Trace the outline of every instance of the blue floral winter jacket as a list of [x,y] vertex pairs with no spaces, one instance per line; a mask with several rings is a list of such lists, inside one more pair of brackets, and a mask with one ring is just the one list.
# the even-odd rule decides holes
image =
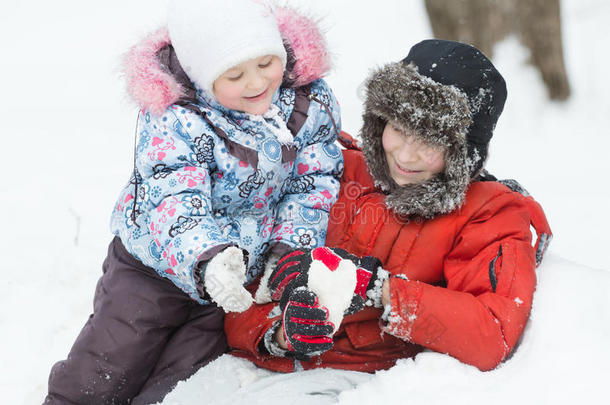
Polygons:
[[[138,259],[172,281],[195,300],[204,304],[199,278],[194,271],[199,262],[205,262],[230,245],[244,249],[248,255],[248,283],[262,271],[264,253],[273,248],[316,247],[324,244],[329,211],[338,194],[343,165],[341,149],[334,143],[340,127],[340,111],[334,95],[322,79],[309,84],[316,100],[309,103],[307,118],[294,138],[294,149],[288,151],[260,122],[249,120],[247,114],[227,109],[201,91],[197,92],[197,107],[201,113],[177,104],[172,105],[159,117],[143,110],[139,117],[135,175],[121,193],[111,216],[111,231],[118,235],[129,252]],[[272,100],[287,120],[292,116],[298,89],[279,87]]]

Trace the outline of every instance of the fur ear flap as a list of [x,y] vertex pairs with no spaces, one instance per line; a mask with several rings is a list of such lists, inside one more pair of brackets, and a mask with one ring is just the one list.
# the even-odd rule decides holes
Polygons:
[[130,96],[142,109],[147,110],[156,115],[161,115],[168,106],[178,101],[184,94],[182,87],[170,73],[163,70],[157,57],[157,52],[165,46],[171,43],[167,27],[158,30],[128,51],[124,58],[123,71],[126,79],[127,91]]
[[293,87],[299,87],[321,78],[327,74],[331,67],[330,57],[323,34],[317,22],[310,18],[303,15],[292,9],[284,7],[278,7],[276,10],[276,17],[282,37],[291,49],[294,54],[295,64],[290,73],[294,81]]

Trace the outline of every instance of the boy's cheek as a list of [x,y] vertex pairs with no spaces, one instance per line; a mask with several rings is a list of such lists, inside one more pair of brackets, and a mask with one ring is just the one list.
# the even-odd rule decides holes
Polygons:
[[425,160],[431,172],[436,173],[440,172],[444,169],[445,165],[445,160],[443,152],[435,151],[431,151],[426,153]]

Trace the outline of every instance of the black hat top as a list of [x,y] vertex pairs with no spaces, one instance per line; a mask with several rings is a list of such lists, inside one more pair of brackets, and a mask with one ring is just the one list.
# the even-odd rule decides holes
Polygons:
[[419,74],[426,76],[438,83],[455,86],[467,95],[473,123],[467,133],[468,155],[478,153],[480,162],[478,166],[482,166],[483,162],[487,155],[487,146],[493,134],[497,121],[503,110],[507,95],[506,84],[502,76],[491,62],[481,51],[470,45],[453,41],[433,39],[423,41],[413,46],[405,59],[401,63],[417,65]]

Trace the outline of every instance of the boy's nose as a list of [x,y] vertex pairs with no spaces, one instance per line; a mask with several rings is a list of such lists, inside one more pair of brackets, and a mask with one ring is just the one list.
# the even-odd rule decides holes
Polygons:
[[397,156],[399,163],[408,163],[416,161],[418,159],[418,155],[417,151],[413,149],[412,145],[410,145],[406,143],[404,143],[399,150]]

